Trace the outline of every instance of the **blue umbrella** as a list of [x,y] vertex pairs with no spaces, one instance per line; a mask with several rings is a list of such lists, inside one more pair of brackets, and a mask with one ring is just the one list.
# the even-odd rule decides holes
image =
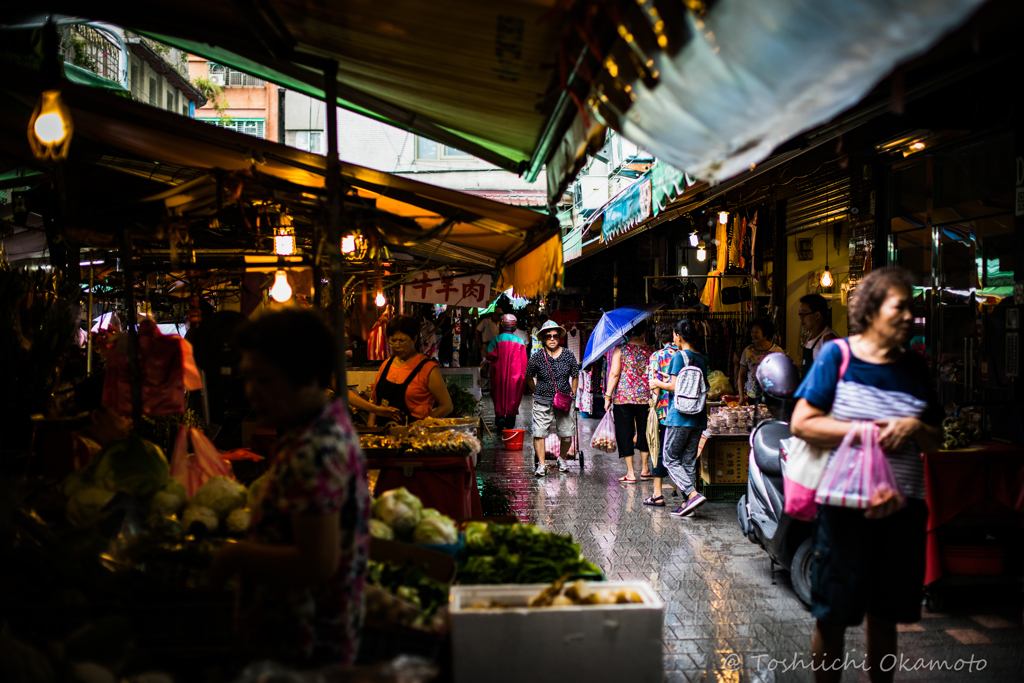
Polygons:
[[586,367],[599,359],[610,349],[622,342],[626,333],[638,323],[652,316],[652,315],[665,304],[651,304],[640,306],[629,306],[615,309],[604,313],[595,328],[588,341],[582,366]]

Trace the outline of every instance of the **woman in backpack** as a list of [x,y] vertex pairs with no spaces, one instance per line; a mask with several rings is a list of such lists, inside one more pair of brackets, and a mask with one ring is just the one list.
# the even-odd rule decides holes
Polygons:
[[[648,362],[653,350],[645,341],[647,326],[645,321],[638,324],[627,333],[627,341],[614,349],[609,368],[607,389],[604,399],[605,411],[613,410],[617,446],[620,459],[625,461],[627,473],[618,481],[625,484],[636,484],[637,478],[634,469],[634,450],[638,451],[642,462],[640,478],[651,479],[652,475],[649,468],[649,447],[646,436],[650,390],[648,380]],[[637,443],[634,449],[634,435]]]
[[[665,421],[666,430],[663,448],[663,462],[673,480],[683,492],[686,500],[682,506],[672,511],[673,516],[687,516],[705,502],[705,497],[696,491],[695,487],[699,439],[707,424],[706,412],[702,410],[694,414],[685,414],[677,411],[673,400],[667,411]],[[674,341],[681,351],[674,355],[668,369],[668,380],[659,379],[650,381],[650,386],[674,392],[677,376],[686,366],[697,366],[705,379],[707,374],[706,359],[692,345],[698,338],[697,328],[687,319],[682,319],[676,325],[674,332]]]

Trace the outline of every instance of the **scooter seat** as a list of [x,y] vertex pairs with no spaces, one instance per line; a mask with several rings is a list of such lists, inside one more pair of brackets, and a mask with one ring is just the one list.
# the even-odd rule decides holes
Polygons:
[[762,423],[758,426],[752,438],[755,461],[758,467],[764,475],[771,477],[779,477],[782,473],[780,457],[781,440],[788,438],[792,435],[788,424],[777,420],[770,420]]

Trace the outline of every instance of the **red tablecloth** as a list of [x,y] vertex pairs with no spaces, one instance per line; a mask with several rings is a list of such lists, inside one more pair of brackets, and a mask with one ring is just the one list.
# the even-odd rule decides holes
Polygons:
[[367,468],[380,470],[373,495],[378,496],[384,491],[404,487],[419,498],[426,508],[435,508],[451,518],[478,518],[483,516],[472,456],[447,457],[430,456],[426,457],[367,458]]
[[991,442],[985,442],[969,450],[947,451],[923,455],[929,512],[925,585],[931,584],[942,577],[943,571],[937,529],[956,516],[983,500],[993,500],[1014,510],[1024,513],[1024,448]]

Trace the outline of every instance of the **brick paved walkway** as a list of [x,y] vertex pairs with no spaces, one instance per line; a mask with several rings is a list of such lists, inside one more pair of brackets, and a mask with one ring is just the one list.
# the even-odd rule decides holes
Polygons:
[[[585,444],[586,466],[582,473],[577,460],[566,475],[549,468],[547,478],[534,477],[529,435],[525,451],[495,450],[494,440],[487,439],[477,473],[515,490],[520,495],[516,505],[520,518],[552,531],[571,533],[585,555],[603,568],[609,579],[648,580],[665,603],[664,660],[667,681],[769,682],[812,681],[809,670],[786,670],[778,663],[770,671],[770,660],[810,662],[809,649],[813,620],[794,594],[784,572],[777,573],[777,585],[771,585],[767,555],[740,533],[733,504],[706,504],[689,519],[669,516],[674,499],[666,486],[667,508],[651,508],[641,502],[652,491],[650,481],[627,486],[616,481],[626,470],[616,456],[591,451],[588,437],[598,421],[579,419],[581,442]],[[900,650],[909,668],[919,659],[956,664],[957,660],[986,660],[984,671],[956,671],[922,670],[899,673],[896,680],[1006,682],[1024,682],[1024,631],[1021,627],[1022,602],[1018,591],[987,607],[976,603],[961,613],[929,614],[918,624],[901,627]],[[847,654],[856,663],[864,661],[864,637],[862,628],[848,630]],[[529,429],[530,399],[526,396],[517,427]],[[868,681],[867,673],[848,669],[843,681]],[[493,416],[488,413],[484,418],[493,426]]]

